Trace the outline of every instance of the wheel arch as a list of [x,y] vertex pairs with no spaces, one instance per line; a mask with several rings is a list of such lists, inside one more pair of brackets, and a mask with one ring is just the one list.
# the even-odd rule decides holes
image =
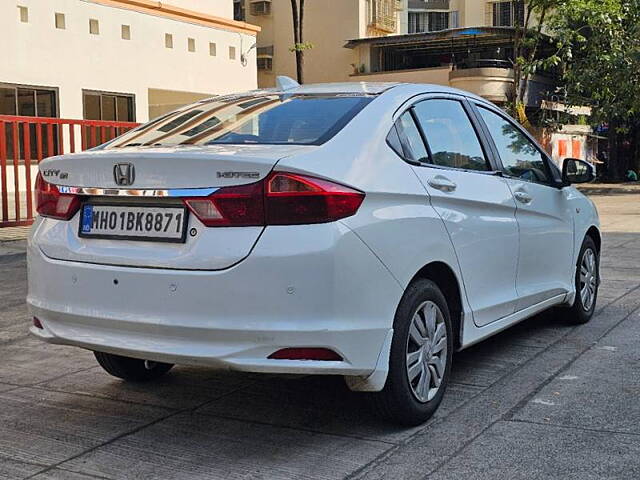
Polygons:
[[601,234],[599,230],[596,226],[592,225],[587,230],[585,236],[587,236],[591,237],[596,245],[596,247],[598,252],[596,253],[600,254],[601,248],[601,244],[602,240],[601,238]]
[[427,279],[433,281],[439,287],[446,298],[453,324],[452,329],[455,335],[454,342],[456,349],[460,349],[462,337],[463,314],[462,293],[461,283],[455,272],[447,263],[440,261],[434,261],[425,265],[415,274],[410,283],[418,279]]

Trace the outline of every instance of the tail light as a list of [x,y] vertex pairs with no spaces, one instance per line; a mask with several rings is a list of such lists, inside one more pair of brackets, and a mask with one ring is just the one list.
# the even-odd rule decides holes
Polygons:
[[332,182],[312,177],[275,171],[263,181],[248,185],[221,188],[206,198],[185,198],[184,202],[203,224],[210,227],[223,226],[254,226],[308,224],[332,222],[355,214],[365,197],[365,193]]
[[56,186],[45,181],[39,172],[36,179],[36,208],[38,213],[42,216],[54,218],[62,220],[68,220],[73,217],[80,207],[80,199],[74,194],[62,194]]
[[185,204],[200,220],[207,227],[225,226],[255,226],[264,225],[264,211],[263,188],[262,181],[248,185],[221,188],[208,197],[188,198],[184,199]]

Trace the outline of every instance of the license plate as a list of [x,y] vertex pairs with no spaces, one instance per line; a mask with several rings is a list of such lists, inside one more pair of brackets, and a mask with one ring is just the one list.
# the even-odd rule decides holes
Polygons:
[[79,236],[83,237],[172,242],[184,243],[186,238],[187,212],[186,207],[134,206],[85,204],[82,208]]

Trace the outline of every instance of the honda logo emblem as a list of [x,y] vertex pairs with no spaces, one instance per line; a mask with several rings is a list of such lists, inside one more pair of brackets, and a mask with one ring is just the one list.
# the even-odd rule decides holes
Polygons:
[[129,163],[119,163],[114,165],[114,177],[116,185],[121,186],[128,186],[132,185],[135,179],[135,172],[134,165]]

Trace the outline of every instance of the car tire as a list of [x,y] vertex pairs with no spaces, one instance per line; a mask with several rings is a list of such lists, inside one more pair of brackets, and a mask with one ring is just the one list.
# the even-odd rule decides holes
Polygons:
[[154,380],[159,378],[168,372],[174,366],[172,364],[157,362],[153,362],[96,351],[94,354],[97,361],[104,370],[111,375],[128,381],[137,382],[142,382]]
[[596,245],[594,241],[590,236],[586,236],[581,247],[576,265],[575,282],[576,295],[574,303],[570,308],[564,310],[564,316],[566,321],[573,324],[583,324],[588,322],[592,317],[595,310],[600,279],[599,272],[599,253]]
[[411,426],[422,424],[431,417],[440,404],[449,380],[452,360],[453,344],[452,325],[448,306],[445,298],[438,286],[432,280],[420,279],[413,282],[407,289],[398,307],[394,321],[394,332],[390,352],[388,376],[383,390],[369,395],[371,404],[378,415],[395,423]]

